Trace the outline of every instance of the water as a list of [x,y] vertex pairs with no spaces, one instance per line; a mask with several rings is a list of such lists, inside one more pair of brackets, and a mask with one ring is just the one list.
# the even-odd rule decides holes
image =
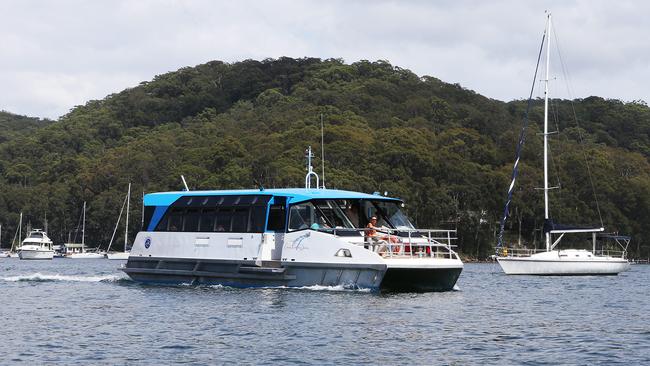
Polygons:
[[529,365],[560,364],[650,364],[650,310],[649,301],[650,266],[636,265],[630,271],[615,277],[517,277],[501,275],[497,264],[467,264],[458,283],[458,290],[445,293],[378,294],[333,288],[283,289],[233,289],[216,286],[208,287],[181,286],[169,287],[140,285],[129,280],[117,269],[120,261],[59,259],[41,262],[22,261],[13,258],[0,260],[1,327],[2,364],[159,364],[182,363],[215,364],[229,363],[266,364],[524,364]]

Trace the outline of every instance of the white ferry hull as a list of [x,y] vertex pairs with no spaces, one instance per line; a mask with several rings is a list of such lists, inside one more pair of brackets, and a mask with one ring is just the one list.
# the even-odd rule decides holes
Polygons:
[[300,287],[323,286],[340,286],[344,288],[378,290],[387,268],[381,265],[343,265],[332,263],[279,263],[275,266],[260,267],[253,261],[212,260],[198,259],[181,259],[138,257],[130,256],[126,266],[122,270],[135,280],[140,282],[160,284],[176,284],[189,283],[199,285],[220,285],[239,288],[256,287]]
[[[414,258],[410,256],[383,257],[360,246],[339,239],[328,234],[312,231],[282,234],[284,243],[282,259],[258,261],[258,254],[264,256],[264,240],[261,234],[251,234],[179,233],[172,236],[166,233],[142,232],[137,236],[123,271],[136,281],[151,283],[171,284],[184,283],[219,285],[234,287],[276,287],[341,286],[345,288],[398,291],[448,291],[453,289],[463,268],[462,262],[456,258]],[[351,257],[339,257],[334,254],[341,249],[349,251]],[[272,234],[268,239],[274,241]],[[192,248],[191,252],[184,248]]]
[[627,260],[620,258],[593,256],[589,257],[583,256],[579,258],[568,256],[560,257],[557,251],[537,254],[528,257],[497,257],[497,261],[505,273],[511,275],[616,275],[621,272],[628,270],[631,266]]
[[52,260],[54,256],[54,251],[50,250],[20,250],[18,253],[19,258],[22,260]]

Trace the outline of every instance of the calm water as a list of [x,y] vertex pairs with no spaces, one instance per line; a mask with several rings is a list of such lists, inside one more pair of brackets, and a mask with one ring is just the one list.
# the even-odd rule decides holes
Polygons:
[[505,277],[496,264],[467,264],[458,284],[458,291],[445,293],[405,294],[375,294],[331,288],[293,289],[239,289],[183,286],[173,287],[143,286],[128,280],[117,268],[121,262],[102,260],[80,260],[58,259],[41,263],[13,259],[0,259],[1,364],[73,364],[267,363],[280,364],[529,364],[650,364],[650,266],[634,265],[631,271],[615,277]]

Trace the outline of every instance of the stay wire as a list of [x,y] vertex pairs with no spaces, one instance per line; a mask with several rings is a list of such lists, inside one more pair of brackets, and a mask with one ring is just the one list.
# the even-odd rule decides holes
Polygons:
[[558,32],[554,32],[555,42],[561,66],[570,103],[572,111],[573,117],[577,127],[580,145],[587,170],[589,180],[597,211],[601,226],[604,227],[602,215],[591,171],[585,146],[584,139],[582,132],[582,128],[580,125],[575,108],[573,95],[571,90],[569,74],[566,67],[562,56],[560,44],[557,35]]

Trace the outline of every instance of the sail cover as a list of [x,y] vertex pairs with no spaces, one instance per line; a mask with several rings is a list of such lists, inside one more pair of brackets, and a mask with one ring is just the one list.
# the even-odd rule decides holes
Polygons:
[[573,225],[561,224],[555,223],[552,219],[548,219],[544,221],[543,230],[545,234],[551,232],[557,233],[568,232],[599,232],[604,231],[603,227],[595,225],[588,225],[590,226],[582,225]]

